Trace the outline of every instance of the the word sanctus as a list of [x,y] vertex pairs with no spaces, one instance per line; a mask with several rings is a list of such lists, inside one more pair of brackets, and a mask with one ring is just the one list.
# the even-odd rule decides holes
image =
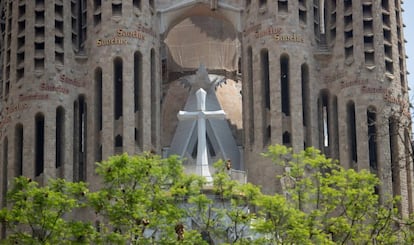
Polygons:
[[143,33],[139,31],[126,31],[122,29],[118,29],[115,34],[116,35],[112,38],[106,39],[98,39],[96,42],[97,47],[113,45],[125,45],[129,44],[127,38],[139,39],[140,40],[145,40],[145,37]]

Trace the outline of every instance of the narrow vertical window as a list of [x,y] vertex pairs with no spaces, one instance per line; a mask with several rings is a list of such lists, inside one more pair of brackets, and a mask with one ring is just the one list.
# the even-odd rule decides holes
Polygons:
[[19,123],[19,124],[16,125],[15,130],[15,176],[19,176],[23,175],[23,125]]
[[302,64],[301,67],[301,79],[302,111],[302,120],[304,128],[305,136],[305,145],[304,143],[305,148],[309,146],[310,146],[310,123],[310,111],[309,104],[310,106],[309,77],[309,68],[307,64]]
[[99,150],[102,146],[101,134],[100,133],[102,130],[103,125],[102,116],[102,92],[103,94],[102,87],[102,70],[99,66],[95,71],[95,121],[96,125],[95,140],[95,159],[96,163],[101,161],[101,157],[99,151]]
[[[56,110],[56,142],[55,149],[56,153],[55,160],[55,167],[60,169],[63,165],[64,160],[65,144],[65,111],[63,107],[59,106]],[[56,176],[62,177],[64,177],[63,176],[59,174]]]
[[269,64],[269,58],[268,49],[267,51],[266,49],[261,51],[261,77],[263,89],[263,95],[262,95],[264,99],[264,108],[269,109],[270,109],[270,93]]
[[151,138],[152,146],[156,148],[157,136],[157,94],[156,73],[156,63],[155,50],[151,48],[151,53],[150,72],[151,92]]
[[94,12],[93,14],[94,26],[96,26],[100,24],[102,19],[102,11],[101,7],[102,3],[102,0],[94,0]]
[[348,146],[350,159],[351,163],[351,167],[354,167],[358,160],[357,155],[357,146],[356,127],[355,106],[354,102],[353,101],[349,101],[347,105],[347,115],[348,135]]
[[376,113],[376,109],[371,107],[369,107],[367,111],[367,116],[368,136],[369,160],[370,169],[372,173],[377,174],[378,166],[378,158],[377,139],[376,141],[377,136]]
[[307,5],[306,0],[299,0],[298,14],[299,18],[299,22],[302,24],[306,24],[307,22]]
[[64,64],[64,6],[63,2],[59,1],[55,1],[55,7],[54,5],[55,11],[55,65],[58,65],[63,66]]
[[141,89],[142,73],[142,56],[140,52],[135,52],[134,57],[134,112],[140,111],[141,109],[141,92],[140,87]]
[[44,119],[44,115],[40,113],[37,113],[35,117],[35,176],[38,176],[43,173],[44,169],[44,143],[45,145],[44,136],[45,132],[44,131],[45,120]]
[[135,141],[142,150],[141,130],[142,132],[142,119],[143,121],[141,105],[142,101],[142,92],[141,88],[142,82],[142,56],[140,52],[135,52],[134,57],[134,102],[135,124]]
[[114,73],[113,71],[114,77],[114,112],[115,120],[118,120],[123,114],[123,62],[121,58],[115,58],[114,61]]
[[268,121],[267,115],[271,105],[270,97],[269,64],[269,56],[267,48],[260,51],[260,60],[262,91],[262,99],[263,97],[262,105],[263,111],[262,115],[263,129],[263,145],[265,146],[269,144],[271,140],[270,135],[271,137],[271,128]]
[[289,81],[290,77],[289,70],[289,57],[286,55],[282,55],[280,59],[280,63],[281,89],[281,97],[282,113],[283,113],[287,116],[291,115],[290,114],[290,108]]
[[102,120],[102,92],[103,94],[102,87],[102,70],[101,68],[97,68],[95,71],[95,99],[96,99],[95,103],[96,109],[95,107],[96,116],[96,120],[98,132],[102,130],[103,123]]
[[86,143],[87,143],[86,139],[87,133],[86,135],[87,105],[84,96],[80,95],[74,103],[74,133],[73,137],[74,141],[73,148],[74,146],[74,159],[73,172],[74,176],[73,177],[75,181],[86,181]]
[[87,1],[85,0],[71,0],[72,23],[72,38],[73,48],[75,52],[76,53],[80,53],[84,52],[85,48],[85,43],[87,36]]
[[322,113],[321,115],[322,119],[322,123],[323,141],[323,147],[329,147],[330,142],[329,131],[329,97],[327,93],[323,93],[321,97],[322,107]]
[[248,106],[250,115],[249,116],[249,130],[248,128],[249,134],[249,141],[251,145],[254,143],[254,127],[255,123],[254,110],[254,96],[253,75],[253,62],[252,47],[248,47],[247,54],[247,76],[248,82],[247,80]]
[[115,1],[117,2],[112,2],[112,15],[115,16],[122,16],[122,1]]
[[400,196],[401,194],[400,181],[399,151],[398,140],[399,137],[398,132],[398,121],[395,117],[390,117],[389,120],[389,135],[391,162],[391,171],[392,176],[391,176],[393,192],[393,196]]

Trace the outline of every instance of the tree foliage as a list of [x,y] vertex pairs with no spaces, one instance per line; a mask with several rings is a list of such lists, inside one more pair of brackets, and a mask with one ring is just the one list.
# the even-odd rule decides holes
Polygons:
[[[101,189],[89,192],[87,185],[81,182],[74,183],[63,180],[50,180],[46,186],[41,187],[36,183],[24,177],[17,177],[7,196],[7,207],[1,210],[0,219],[7,227],[7,237],[2,243],[35,244],[209,244],[213,242],[217,244],[414,244],[413,219],[402,220],[396,207],[397,200],[390,199],[382,204],[375,190],[380,184],[376,176],[368,172],[342,168],[338,163],[327,158],[313,147],[295,154],[290,148],[274,145],[263,155],[284,168],[286,172],[274,178],[279,178],[283,187],[283,193],[270,195],[262,193],[259,187],[249,183],[244,184],[231,179],[231,168],[222,160],[214,165],[216,171],[213,177],[213,183],[208,183],[199,176],[184,174],[183,167],[177,156],[163,159],[156,155],[145,153],[137,156],[119,155],[97,164],[96,171],[102,181]],[[75,218],[87,211],[94,220],[84,221]]]

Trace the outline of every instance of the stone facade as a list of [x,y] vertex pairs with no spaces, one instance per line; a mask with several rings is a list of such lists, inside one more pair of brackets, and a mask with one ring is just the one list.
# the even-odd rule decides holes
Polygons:
[[216,89],[222,108],[227,112],[233,135],[242,150],[244,167],[248,174],[248,180],[261,185],[266,192],[280,191],[280,182],[274,178],[281,170],[259,155],[271,144],[287,144],[297,151],[313,145],[348,168],[369,169],[378,175],[382,182],[378,189],[383,199],[393,195],[402,195],[401,209],[404,215],[413,212],[413,174],[409,109],[401,0],[343,0],[254,1],[174,0],[111,0],[70,0],[4,0],[0,2],[1,16],[1,67],[0,88],[1,103],[0,126],[1,192],[2,200],[12,177],[24,174],[41,182],[54,177],[88,181],[94,187],[100,184],[94,173],[94,163],[117,153],[151,151],[161,154],[169,148],[177,123],[176,113],[181,109],[188,95],[188,90],[180,85],[180,78],[193,72],[203,62],[211,74],[223,75],[229,80]]

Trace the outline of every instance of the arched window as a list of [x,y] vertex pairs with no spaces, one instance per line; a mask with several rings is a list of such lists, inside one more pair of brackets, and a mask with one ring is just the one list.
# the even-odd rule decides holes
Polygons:
[[44,128],[45,122],[44,115],[41,113],[37,113],[35,117],[35,176],[38,176],[43,173],[44,169],[44,153],[45,135]]
[[[62,167],[64,162],[65,144],[65,110],[63,107],[59,106],[56,110],[56,142],[55,149],[56,153],[55,160],[55,167],[58,168]],[[56,176],[63,177],[63,175],[59,174]]]
[[156,63],[155,50],[151,48],[150,56],[151,54],[150,63],[150,72],[151,92],[151,140],[152,146],[156,148],[157,142],[157,111],[158,113],[157,106],[157,92],[158,88],[156,78]]
[[134,53],[134,112],[139,115],[135,115],[135,141],[138,145],[141,150],[142,148],[142,139],[141,135],[142,129],[142,125],[143,115],[141,107],[142,107],[142,54],[138,51]]
[[398,142],[399,134],[398,129],[399,131],[398,119],[393,116],[389,118],[389,135],[391,162],[391,168],[392,176],[391,181],[392,179],[393,195],[394,197],[397,196],[401,195],[400,175],[399,156],[399,147]]
[[371,171],[372,172],[376,174],[378,169],[378,158],[377,137],[377,121],[376,109],[373,107],[368,107],[367,112],[367,117],[368,137],[369,159],[369,163]]
[[15,127],[15,172],[15,176],[19,176],[23,175],[23,125],[19,123]]
[[270,90],[269,71],[269,56],[268,51],[267,49],[263,49],[260,54],[261,60],[261,70],[262,90],[263,94],[262,95],[264,99],[263,103],[264,108],[269,109],[270,109]]
[[95,71],[95,104],[96,120],[98,132],[102,130],[102,95],[103,91],[102,84],[102,70],[99,66]]
[[357,145],[356,126],[355,105],[353,101],[349,101],[347,104],[347,121],[348,131],[347,135],[348,135],[347,139],[348,139],[349,150],[349,154],[351,163],[351,167],[354,167],[357,162],[358,162],[357,153]]
[[122,16],[122,1],[113,1],[112,4],[112,15],[115,16]]
[[248,79],[247,83],[248,103],[249,110],[248,110],[250,114],[249,117],[249,130],[248,128],[249,134],[249,140],[250,144],[254,144],[254,120],[255,122],[254,113],[254,100],[253,71],[252,47],[250,45],[247,50],[247,77]]
[[301,76],[302,108],[302,116],[303,116],[302,120],[304,128],[305,136],[305,141],[304,146],[305,148],[310,146],[311,137],[310,132],[311,132],[310,127],[310,94],[309,89],[310,91],[309,84],[309,68],[307,64],[306,63],[301,65]]
[[290,114],[290,102],[289,81],[290,77],[289,70],[289,56],[285,54],[281,56],[280,61],[280,65],[281,93],[281,97],[282,113],[283,113],[287,116],[291,115]]
[[330,123],[329,116],[330,118],[329,111],[330,107],[329,106],[329,92],[330,91],[324,90],[322,91],[321,91],[319,100],[320,106],[318,116],[319,114],[319,125],[320,129],[319,130],[321,133],[321,142],[320,146],[324,148],[329,147],[330,143],[330,137],[329,133]]
[[98,150],[102,147],[102,142],[100,138],[100,133],[102,130],[103,125],[102,116],[102,98],[103,94],[102,81],[102,70],[99,66],[95,71],[95,119],[96,123],[95,144],[96,149],[95,156],[95,161],[100,162],[102,159],[101,155]]
[[123,62],[121,58],[118,57],[114,59],[113,65],[114,89],[114,114],[115,118],[113,119],[118,120],[123,114]]
[[84,51],[86,39],[87,37],[87,1],[85,0],[72,0],[71,2],[72,22],[71,20],[72,26],[72,36],[73,48],[75,52],[76,53],[80,53]]
[[80,95],[74,103],[74,135],[73,133],[74,141],[73,145],[74,149],[74,156],[73,175],[74,181],[86,181],[86,156],[87,132],[86,134],[87,126],[87,106],[84,95]]
[[263,145],[266,146],[271,142],[271,128],[268,121],[267,115],[271,105],[270,97],[270,93],[269,62],[269,54],[267,49],[263,49],[260,53],[260,66],[261,74],[262,100],[262,108],[263,136]]

